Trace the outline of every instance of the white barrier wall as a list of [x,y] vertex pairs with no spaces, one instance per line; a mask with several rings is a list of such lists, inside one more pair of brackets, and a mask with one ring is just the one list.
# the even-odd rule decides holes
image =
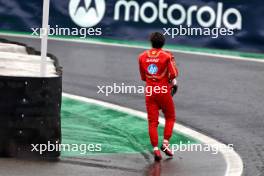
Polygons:
[[24,46],[22,46],[14,44],[0,43],[0,52],[7,52],[16,53],[27,54],[26,49]]
[[[5,76],[21,76],[38,77],[40,76],[41,58],[40,56],[34,55],[28,55],[24,46],[21,46],[13,44],[0,43],[0,75]],[[55,77],[57,76],[56,71],[56,69],[54,65],[54,61],[47,57],[47,61],[45,62],[46,66],[46,73],[45,77]]]

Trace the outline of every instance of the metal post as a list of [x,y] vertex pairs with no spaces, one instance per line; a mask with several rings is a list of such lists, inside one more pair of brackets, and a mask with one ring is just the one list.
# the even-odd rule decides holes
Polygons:
[[40,72],[40,76],[43,77],[46,75],[46,65],[47,49],[47,45],[48,35],[49,27],[48,23],[49,19],[49,8],[50,0],[43,0],[43,12],[42,29],[40,34],[41,40],[41,61]]

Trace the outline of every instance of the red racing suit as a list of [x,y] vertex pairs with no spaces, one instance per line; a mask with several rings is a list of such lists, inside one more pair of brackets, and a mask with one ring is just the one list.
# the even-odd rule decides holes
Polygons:
[[[139,55],[139,68],[142,81],[146,81],[145,98],[146,102],[146,106],[148,117],[148,125],[150,140],[153,147],[158,146],[158,133],[157,129],[159,122],[158,123],[159,113],[160,108],[164,114],[165,118],[164,140],[165,139],[169,141],[172,135],[174,123],[176,119],[175,112],[174,103],[170,91],[171,87],[169,82],[173,79],[178,76],[178,72],[173,55],[169,52],[165,51],[161,49],[157,49],[153,48],[153,49],[145,51]],[[148,87],[151,87],[152,92],[150,94]],[[156,90],[162,90],[160,91],[154,91]]]

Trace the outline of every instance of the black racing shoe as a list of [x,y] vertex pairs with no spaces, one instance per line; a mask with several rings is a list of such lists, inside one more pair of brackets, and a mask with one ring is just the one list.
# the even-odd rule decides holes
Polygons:
[[159,161],[163,158],[162,157],[160,150],[154,150],[153,154],[154,152],[154,157],[155,161]]
[[173,157],[173,153],[171,149],[169,148],[169,144],[162,144],[162,146],[160,148],[167,156],[172,157]]

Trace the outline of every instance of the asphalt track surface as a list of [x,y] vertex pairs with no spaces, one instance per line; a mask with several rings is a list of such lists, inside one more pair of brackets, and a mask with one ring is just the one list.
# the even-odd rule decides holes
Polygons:
[[[244,175],[249,176],[264,176],[264,170],[264,95],[264,63],[232,60],[207,56],[202,56],[187,54],[175,53],[177,63],[180,70],[180,75],[179,82],[180,88],[175,100],[177,108],[177,121],[188,126],[217,139],[226,144],[233,144],[235,149],[243,159],[244,165]],[[98,99],[143,111],[145,110],[143,95],[133,94],[117,94],[106,96],[102,94],[97,94],[98,89],[96,85],[112,85],[114,81],[118,84],[125,83],[128,85],[144,85],[139,79],[137,61],[136,57],[143,49],[128,48],[58,41],[49,41],[49,51],[57,56],[64,69],[63,87],[65,92]],[[199,157],[200,162],[186,163],[184,164],[195,164],[190,166],[190,171],[180,175],[198,175],[217,175],[222,173],[217,169],[224,166],[207,158],[199,156],[193,155],[189,158],[194,160]],[[26,39],[9,37],[7,38],[26,43],[35,47],[39,47],[40,42],[35,39]],[[211,166],[215,170],[215,174],[197,171],[195,165],[202,169]],[[161,163],[165,167],[159,166],[147,165],[148,171],[155,169],[165,171],[168,164]],[[175,171],[173,175],[182,169],[180,163],[176,161],[177,166],[173,165]],[[1,160],[1,170],[7,163]],[[222,161],[220,156],[215,156],[215,160]]]

